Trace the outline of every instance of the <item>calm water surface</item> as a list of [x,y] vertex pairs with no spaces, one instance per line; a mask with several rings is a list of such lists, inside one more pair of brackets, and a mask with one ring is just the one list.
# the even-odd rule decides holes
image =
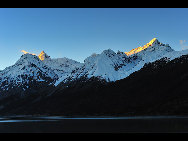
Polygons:
[[0,117],[0,133],[179,133],[188,132],[188,117],[168,116],[161,116],[129,117],[103,117],[77,118],[73,118],[54,116],[49,116],[47,117],[43,116],[39,117],[27,116],[13,116],[9,117]]

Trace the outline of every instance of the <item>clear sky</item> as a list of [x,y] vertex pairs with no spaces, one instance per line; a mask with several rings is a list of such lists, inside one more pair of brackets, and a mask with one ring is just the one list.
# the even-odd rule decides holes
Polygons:
[[25,50],[32,53],[38,54],[43,50],[53,58],[66,57],[82,62],[87,57],[94,53],[100,53],[104,50],[110,48],[116,52],[119,50],[124,52],[145,44],[155,37],[161,42],[170,44],[171,47],[176,50],[181,50],[183,46],[179,43],[183,43],[186,48],[188,44],[188,9],[186,8],[179,9],[169,8],[165,9],[161,8],[137,8],[139,9],[131,8],[117,8],[111,9],[107,8],[101,9],[87,8],[77,8],[73,9],[55,8],[49,9],[45,8],[39,9],[32,8],[20,9],[14,8],[7,9],[0,8],[0,70],[4,69],[4,68],[14,64],[20,57],[22,55],[21,50]]

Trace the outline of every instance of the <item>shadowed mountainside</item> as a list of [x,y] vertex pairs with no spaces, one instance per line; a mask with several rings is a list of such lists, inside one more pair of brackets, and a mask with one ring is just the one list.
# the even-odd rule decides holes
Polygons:
[[25,114],[56,115],[79,116],[115,116],[138,115],[188,115],[188,91],[187,87],[188,83],[188,55],[185,55],[170,61],[167,58],[163,58],[152,63],[148,63],[140,70],[132,74],[125,79],[114,82],[107,83],[94,77],[88,80],[84,78],[67,83],[68,85],[62,84],[57,87],[42,90],[35,94],[20,99],[15,96],[9,97],[0,101],[0,114]]

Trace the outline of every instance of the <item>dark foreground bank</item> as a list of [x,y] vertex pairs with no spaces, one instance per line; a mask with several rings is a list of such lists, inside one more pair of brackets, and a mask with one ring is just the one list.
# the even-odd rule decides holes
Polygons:
[[188,117],[141,117],[113,118],[72,118],[50,117],[32,117],[27,118],[19,117],[13,117],[9,118],[1,118],[0,121],[0,133],[183,133],[188,132]]

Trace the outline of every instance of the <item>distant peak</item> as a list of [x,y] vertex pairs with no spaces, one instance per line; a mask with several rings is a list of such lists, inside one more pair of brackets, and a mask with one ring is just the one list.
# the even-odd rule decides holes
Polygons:
[[113,50],[109,49],[105,50],[101,53],[108,54],[115,54],[115,52]]
[[38,56],[41,61],[42,59],[42,61],[46,59],[46,58],[50,58],[50,56],[48,56],[43,50]]
[[124,53],[128,56],[130,56],[131,55],[139,52],[146,49],[147,48],[157,43],[159,43],[159,41],[155,38],[154,37],[151,41],[142,47],[140,47],[130,50],[132,51],[126,52]]

